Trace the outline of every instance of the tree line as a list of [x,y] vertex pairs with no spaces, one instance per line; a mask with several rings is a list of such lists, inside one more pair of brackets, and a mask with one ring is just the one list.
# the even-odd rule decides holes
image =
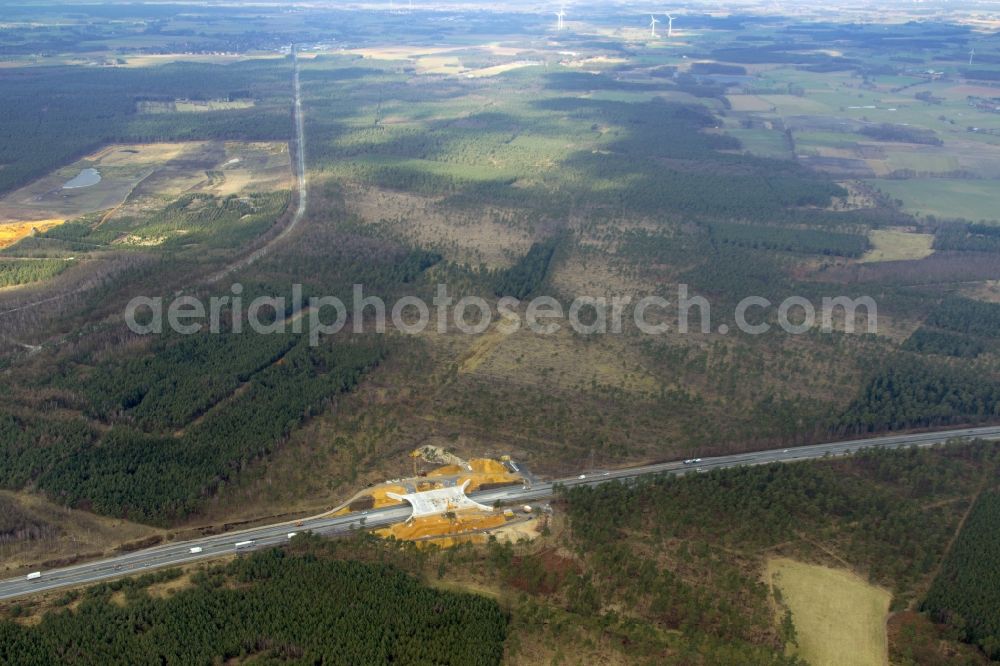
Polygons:
[[818,541],[872,581],[890,588],[903,606],[943,555],[958,518],[939,503],[964,497],[976,487],[981,469],[995,469],[1000,453],[997,445],[980,442],[969,445],[921,449],[863,451],[852,458],[790,465],[779,464],[644,478],[634,482],[579,486],[562,490],[570,525],[570,545],[576,557],[560,589],[567,608],[581,616],[606,618],[623,605],[659,631],[671,631],[707,651],[723,639],[739,663],[764,663],[753,657],[755,649],[765,648],[780,656],[795,634],[775,621],[768,587],[760,583],[758,568],[774,547],[793,557],[817,557],[811,544]]
[[986,422],[1000,418],[1000,381],[973,368],[955,367],[915,356],[899,355],[882,362],[872,372],[861,392],[831,425],[831,432],[838,434],[857,434],[922,427],[934,427],[958,424]]
[[903,344],[902,349],[919,353],[938,354],[962,358],[974,358],[988,351],[996,351],[1000,346],[1000,304],[950,296],[946,298],[930,312],[925,321]]
[[[0,485],[17,490],[31,483],[60,503],[139,521],[166,524],[197,512],[204,499],[250,464],[269,454],[306,420],[322,411],[335,396],[353,389],[365,372],[377,364],[387,351],[383,341],[356,336],[352,340],[311,347],[304,335],[294,339],[245,333],[229,341],[193,342],[165,351],[162,362],[152,356],[99,372],[93,384],[64,378],[55,383],[65,389],[83,388],[82,394],[61,399],[64,406],[80,407],[75,401],[101,395],[101,386],[113,390],[118,380],[122,385],[110,400],[96,404],[93,414],[107,419],[112,427],[102,434],[81,419],[0,412]],[[219,373],[210,380],[204,374],[205,363]],[[181,432],[172,431],[181,423],[189,426]],[[245,378],[239,392],[231,391]],[[268,362],[280,356],[282,363]],[[176,358],[189,352],[191,358]],[[206,338],[226,337],[202,334]]]
[[0,287],[15,286],[48,279],[57,275],[74,263],[74,262],[60,259],[16,260],[17,259],[7,260],[0,259]]
[[1000,660],[1000,531],[996,528],[1000,521],[1000,491],[994,488],[980,495],[932,585],[923,603],[923,609],[929,612],[935,621],[948,624],[963,641],[975,644],[992,660]]
[[492,276],[494,293],[497,297],[510,296],[522,300],[538,291],[548,273],[550,263],[558,243],[558,239],[551,239],[546,241],[533,243],[528,252],[509,268],[495,271]]
[[[107,143],[215,139],[288,140],[291,136],[291,75],[288,63],[258,60],[224,66],[192,63],[174,63],[157,67],[129,68],[47,67],[5,68],[0,75],[0,115],[5,119],[0,131],[0,162],[8,166],[0,171],[0,193],[16,188]],[[182,98],[205,96],[216,97],[224,91],[237,89],[250,90],[258,104],[252,109],[198,113],[139,114],[135,99],[151,95],[164,95]]]
[[[495,665],[501,662],[508,620],[496,601],[482,596],[444,591],[427,587],[411,576],[389,565],[334,560],[308,555],[291,555],[276,549],[251,555],[194,575],[193,586],[166,597],[150,595],[147,587],[172,576],[168,573],[89,587],[76,608],[47,613],[35,627],[0,620],[0,663],[22,665],[77,664],[110,665],[205,663],[245,661],[339,664],[430,664]],[[121,605],[110,598],[118,589],[125,593]]]

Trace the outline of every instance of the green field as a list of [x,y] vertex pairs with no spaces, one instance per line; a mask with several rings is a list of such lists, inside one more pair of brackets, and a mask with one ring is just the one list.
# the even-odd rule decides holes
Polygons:
[[871,585],[852,572],[808,564],[785,558],[775,558],[768,561],[767,577],[773,588],[778,588],[781,597],[790,609],[799,645],[797,653],[813,666],[882,666],[887,660],[887,644],[885,621],[892,595],[887,591]]
[[783,133],[771,130],[755,129],[728,129],[727,133],[737,138],[741,143],[743,149],[759,156],[786,159],[791,158],[792,154],[789,148],[788,143]]
[[925,178],[921,179],[897,180],[878,179],[869,181],[892,198],[901,200],[905,211],[920,215],[933,215],[940,218],[963,218],[971,220],[1000,221],[1000,183],[992,180],[965,180]]

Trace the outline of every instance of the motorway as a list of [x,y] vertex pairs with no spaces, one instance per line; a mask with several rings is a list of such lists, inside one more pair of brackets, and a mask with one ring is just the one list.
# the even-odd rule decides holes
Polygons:
[[[38,579],[28,580],[24,577],[0,581],[0,599],[8,598],[67,587],[73,587],[133,574],[287,543],[290,533],[308,531],[327,536],[347,533],[353,529],[378,527],[405,520],[411,513],[409,505],[334,517],[326,515],[168,544],[59,569],[43,571]],[[696,462],[676,461],[608,471],[589,471],[570,477],[530,485],[503,488],[469,494],[478,502],[489,505],[497,501],[505,503],[523,503],[552,497],[557,483],[564,486],[593,485],[612,480],[625,480],[656,473],[680,474],[723,468],[779,462],[791,462],[850,454],[864,448],[895,448],[911,446],[928,446],[953,440],[1000,439],[1000,426],[991,426],[889,436],[745,453],[701,459]],[[252,542],[237,550],[236,543]]]

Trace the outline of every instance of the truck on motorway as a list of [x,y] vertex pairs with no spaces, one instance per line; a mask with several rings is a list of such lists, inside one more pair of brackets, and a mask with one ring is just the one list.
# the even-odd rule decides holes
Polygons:
[[297,535],[297,532],[291,532],[287,534],[287,539],[291,540],[293,538]]
[[26,580],[30,581],[35,580],[41,578],[41,572],[39,571],[35,571],[37,572],[32,572],[28,574],[27,573]]
[[192,547],[189,549],[189,553],[194,554],[201,553],[203,550],[203,548],[199,546],[195,546],[197,547]]
[[235,549],[238,550],[247,548],[251,547],[255,544],[255,540],[245,540],[247,541],[236,542],[234,545]]

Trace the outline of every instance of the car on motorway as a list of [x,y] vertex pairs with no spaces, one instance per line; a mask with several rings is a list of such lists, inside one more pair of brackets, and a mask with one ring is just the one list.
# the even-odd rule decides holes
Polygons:
[[687,459],[683,461],[683,464],[688,465],[692,464],[694,463],[694,459]]
[[203,550],[203,548],[199,546],[196,546],[189,549],[189,553],[194,554],[201,553]]
[[291,532],[287,534],[287,539],[291,540],[291,539],[297,535],[297,532]]

